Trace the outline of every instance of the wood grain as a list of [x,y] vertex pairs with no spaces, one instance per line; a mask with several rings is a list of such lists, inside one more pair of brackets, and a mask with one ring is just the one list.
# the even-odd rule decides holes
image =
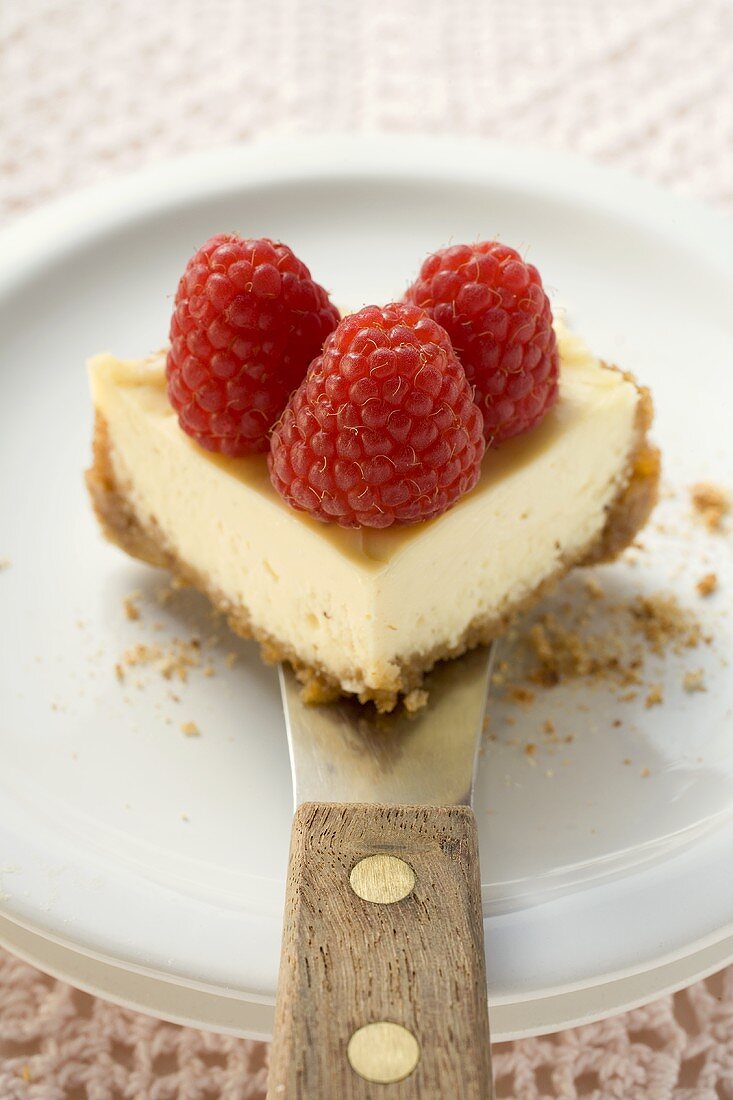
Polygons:
[[[490,1100],[492,1089],[477,838],[474,814],[466,807],[437,808],[360,805],[307,804],[300,807],[294,819],[279,984],[268,1093],[271,1100]],[[420,1057],[410,1075],[394,1083],[374,1085],[358,1074],[349,1063],[348,1048],[353,1035],[366,1025],[384,1021],[402,1025],[416,1038]],[[414,889],[401,900],[384,905],[361,899],[350,886],[350,874],[360,859],[379,854],[393,855],[406,862],[416,875]]]

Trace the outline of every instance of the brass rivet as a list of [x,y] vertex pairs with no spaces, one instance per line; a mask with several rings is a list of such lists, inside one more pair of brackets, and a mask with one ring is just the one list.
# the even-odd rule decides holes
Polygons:
[[380,854],[366,857],[356,864],[350,874],[350,884],[355,893],[365,901],[388,904],[400,901],[411,893],[415,885],[415,874],[411,867],[403,860],[391,855]]
[[352,1035],[347,1048],[348,1059],[355,1072],[364,1079],[376,1083],[393,1083],[403,1080],[413,1072],[420,1060],[420,1047],[414,1035],[401,1025],[385,1021],[364,1025]]

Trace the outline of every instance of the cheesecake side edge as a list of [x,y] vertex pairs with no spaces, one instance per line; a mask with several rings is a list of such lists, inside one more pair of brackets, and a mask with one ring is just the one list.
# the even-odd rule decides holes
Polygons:
[[603,366],[618,373],[635,388],[639,396],[634,423],[634,443],[629,454],[626,471],[615,496],[608,506],[604,525],[596,539],[589,545],[584,555],[574,564],[581,566],[611,563],[632,543],[636,535],[645,525],[658,501],[661,472],[661,454],[659,448],[647,438],[654,419],[653,399],[649,389],[639,384],[633,374],[614,365],[601,361]]

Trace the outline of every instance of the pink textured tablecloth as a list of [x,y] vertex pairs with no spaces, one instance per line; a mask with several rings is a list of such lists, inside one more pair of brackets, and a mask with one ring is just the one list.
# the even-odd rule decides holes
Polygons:
[[[570,150],[629,169],[733,211],[733,7],[728,0],[525,0],[521,3],[462,0],[201,0],[5,0],[0,12],[0,219],[82,184],[176,153],[273,133],[360,129],[468,134]],[[116,1098],[260,1100],[264,1095],[266,1046],[200,1033],[119,1009],[79,993],[0,952],[0,1100],[112,1100]],[[524,1100],[587,1097],[633,1100],[733,1100],[733,972],[732,968],[686,991],[614,1019],[549,1037],[499,1045],[494,1052],[499,1096]]]

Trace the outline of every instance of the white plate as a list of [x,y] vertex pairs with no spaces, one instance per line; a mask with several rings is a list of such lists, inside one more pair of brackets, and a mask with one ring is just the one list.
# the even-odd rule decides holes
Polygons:
[[[164,343],[172,293],[186,256],[210,233],[224,229],[283,237],[342,302],[398,297],[426,251],[445,243],[496,234],[526,250],[542,271],[546,283],[599,353],[635,371],[655,391],[668,480],[677,487],[733,468],[727,409],[731,400],[733,233],[725,220],[623,177],[548,154],[508,152],[485,145],[373,137],[319,139],[212,153],[156,168],[47,208],[8,228],[0,240],[0,328],[3,401],[0,407],[1,555],[14,563],[0,575],[4,651],[0,665],[0,904],[6,918],[79,951],[171,981],[267,1005],[275,987],[290,809],[287,753],[274,677],[249,645],[224,638],[211,651],[216,677],[196,673],[180,687],[145,670],[120,685],[113,666],[127,646],[213,631],[202,603],[188,594],[157,607],[161,575],[135,564],[101,541],[84,496],[80,473],[88,461],[91,418],[82,361],[96,349],[139,355]],[[733,677],[720,658],[732,641],[724,597],[732,581],[730,540],[676,536],[685,501],[663,504],[672,534],[651,533],[642,564],[605,570],[604,585],[622,594],[672,588],[689,604],[700,572],[716,568],[724,594],[699,606],[717,641],[693,657],[705,669],[709,692],[686,697],[679,683],[692,658],[671,658],[662,670],[667,705],[646,710],[641,699],[620,711],[602,688],[561,689],[543,701],[543,712],[514,712],[513,736],[528,740],[546,716],[576,737],[565,753],[533,767],[505,731],[506,703],[497,698],[491,707],[499,741],[486,747],[478,795],[492,1001],[516,1005],[659,968],[733,935],[733,884],[726,872],[733,846]],[[140,588],[143,620],[127,621],[121,599]],[[184,738],[179,726],[193,719],[203,736]],[[231,670],[223,658],[232,649],[240,656]]]

